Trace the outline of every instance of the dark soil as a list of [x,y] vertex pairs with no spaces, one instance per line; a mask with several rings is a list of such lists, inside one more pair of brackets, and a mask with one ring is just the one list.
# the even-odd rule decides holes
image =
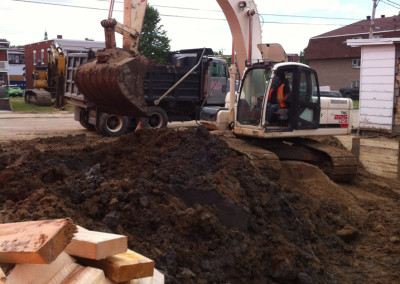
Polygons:
[[158,269],[165,274],[167,283],[397,283],[400,278],[400,182],[376,177],[363,170],[352,184],[334,184],[318,168],[298,162],[284,162],[280,181],[272,181],[246,158],[231,150],[224,141],[201,128],[183,130],[170,129],[156,130],[143,129],[119,138],[106,138],[79,136],[57,137],[0,144],[0,223],[71,217],[76,224],[90,229],[127,235],[129,239],[129,248],[154,260]]

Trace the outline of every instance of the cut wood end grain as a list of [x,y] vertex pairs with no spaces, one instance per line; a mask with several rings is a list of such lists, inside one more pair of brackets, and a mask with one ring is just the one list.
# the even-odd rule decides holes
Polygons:
[[65,250],[68,254],[79,257],[98,260],[117,254],[125,252],[127,249],[127,237],[122,235],[92,231],[84,230],[79,229]]
[[69,219],[57,219],[55,220],[34,221],[0,224],[0,263],[32,263],[41,264],[50,263],[55,260],[60,253],[65,249],[77,231],[75,224]]

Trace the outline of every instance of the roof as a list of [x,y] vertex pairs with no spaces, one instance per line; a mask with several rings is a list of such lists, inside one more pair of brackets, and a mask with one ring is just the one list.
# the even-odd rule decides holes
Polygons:
[[[354,48],[347,46],[346,41],[349,39],[359,38],[368,39],[371,22],[372,21],[367,19],[365,20],[359,21],[341,28],[316,36],[310,39],[305,56],[305,60],[331,59],[346,58],[359,58],[361,53],[361,47],[356,47]],[[394,16],[392,17],[376,18],[374,21],[375,26],[374,35],[379,35],[385,38],[393,38],[400,37],[400,16]]]
[[105,42],[103,41],[96,41],[80,40],[76,40],[64,39],[54,38],[56,39],[44,40],[46,41],[41,41],[37,43],[28,44],[27,46],[31,46],[40,43],[44,42],[51,43],[51,42],[58,43],[62,46],[64,50],[68,51],[69,50],[76,50],[74,51],[83,50],[81,51],[91,49],[96,50],[105,48]]

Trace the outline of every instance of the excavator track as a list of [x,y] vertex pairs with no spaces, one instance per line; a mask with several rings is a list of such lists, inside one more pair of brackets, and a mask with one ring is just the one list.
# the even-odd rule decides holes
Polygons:
[[277,139],[254,139],[248,138],[244,139],[236,138],[228,134],[223,135],[219,134],[233,150],[248,157],[253,165],[266,172],[269,178],[277,180],[279,179],[281,167],[280,160],[293,160],[306,162],[317,166],[335,182],[350,182],[356,176],[358,168],[358,162],[351,152],[341,149],[337,147],[322,143],[315,140],[304,138],[299,138],[283,140]]
[[265,140],[256,142],[259,146],[276,154],[280,160],[294,160],[307,162],[317,166],[335,182],[349,182],[356,176],[358,167],[358,162],[351,152],[341,149],[337,147],[322,143],[315,140],[304,138],[294,138],[296,139],[278,140]]
[[324,153],[329,156],[331,160],[330,163],[329,171],[325,172],[332,180],[340,182],[348,182],[352,180],[357,174],[358,170],[358,162],[352,153],[346,150],[341,149],[337,147],[321,143],[317,141],[308,139],[298,139],[299,144],[314,150]]

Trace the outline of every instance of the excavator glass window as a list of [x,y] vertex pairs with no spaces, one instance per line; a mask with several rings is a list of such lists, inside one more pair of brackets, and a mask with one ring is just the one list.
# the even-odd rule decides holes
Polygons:
[[263,98],[264,98],[266,87],[266,82],[269,78],[269,72],[265,69],[252,69],[245,73],[242,83],[238,102],[237,115],[237,121],[241,124],[250,125],[259,126],[262,113]]
[[297,118],[296,129],[308,129],[317,128],[319,123],[320,108],[319,107],[318,82],[315,73],[310,70],[306,69],[301,69],[299,76],[300,81],[299,88],[299,93],[297,109]]

